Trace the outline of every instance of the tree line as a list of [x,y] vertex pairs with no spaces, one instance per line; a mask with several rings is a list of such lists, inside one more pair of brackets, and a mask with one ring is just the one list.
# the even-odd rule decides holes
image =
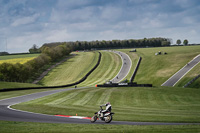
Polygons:
[[[93,41],[82,41],[68,42],[64,42],[67,44],[72,47],[73,47],[73,50],[86,50],[99,49],[116,48],[124,48],[141,47],[156,47],[169,46],[171,43],[171,39],[167,38],[146,38],[142,39],[136,39],[122,40],[118,40],[104,41],[106,40],[98,41],[99,40]],[[53,47],[57,46],[61,44],[61,42],[56,42],[52,43],[47,43],[42,46],[43,47],[47,46],[49,47]]]
[[26,82],[40,71],[42,67],[63,57],[70,54],[72,50],[71,46],[67,46],[69,45],[65,43],[61,43],[61,44],[55,47],[46,47],[46,46],[41,48],[41,54],[37,57],[23,64],[18,63],[14,64],[8,63],[4,63],[0,64],[0,81],[5,81],[22,82]]

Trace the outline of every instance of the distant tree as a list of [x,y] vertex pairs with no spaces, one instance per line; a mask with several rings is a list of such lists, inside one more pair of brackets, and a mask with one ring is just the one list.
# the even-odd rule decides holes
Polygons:
[[9,53],[7,52],[0,52],[0,55],[9,55]]
[[188,40],[186,38],[183,43],[184,45],[188,45]]
[[33,44],[32,48],[29,49],[29,52],[32,53],[40,53],[41,52],[37,45],[35,44]]
[[176,42],[176,44],[180,45],[181,44],[181,40],[179,38]]

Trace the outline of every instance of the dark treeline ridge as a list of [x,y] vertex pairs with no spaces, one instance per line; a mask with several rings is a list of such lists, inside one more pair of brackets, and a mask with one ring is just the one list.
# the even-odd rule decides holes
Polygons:
[[17,82],[28,82],[38,74],[44,66],[50,64],[50,63],[62,58],[63,57],[70,54],[73,49],[72,48],[72,47],[65,43],[59,43],[61,44],[55,47],[42,47],[41,50],[41,54],[37,57],[23,64],[18,63],[14,64],[8,63],[4,63],[0,64],[0,81]]
[[[134,48],[141,47],[156,47],[169,46],[171,43],[171,39],[165,38],[146,38],[142,39],[138,39],[120,40],[104,41],[106,40],[98,41],[99,40],[93,41],[82,41],[68,42],[64,42],[74,48],[72,49],[74,50],[86,50],[99,49],[116,48],[131,48],[136,47]],[[55,47],[61,44],[63,42],[55,42],[51,43],[46,43],[41,47]]]

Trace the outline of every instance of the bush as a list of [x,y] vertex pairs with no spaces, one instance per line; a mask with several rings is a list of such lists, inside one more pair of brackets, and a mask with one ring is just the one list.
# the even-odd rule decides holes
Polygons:
[[14,64],[6,63],[0,64],[0,80],[5,81],[11,81],[24,82],[26,81],[36,73],[38,73],[41,68],[46,65],[53,61],[54,61],[65,56],[66,55],[70,55],[68,54],[72,51],[72,47],[65,43],[62,43],[64,44],[54,47],[46,47],[46,46],[40,49],[43,52],[40,55],[32,60],[29,61],[24,64],[19,64],[21,63]]

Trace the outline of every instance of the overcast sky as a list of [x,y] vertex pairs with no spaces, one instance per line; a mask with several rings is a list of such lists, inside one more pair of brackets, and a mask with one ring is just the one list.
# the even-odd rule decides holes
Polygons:
[[188,39],[189,43],[200,43],[200,0],[0,0],[0,51],[6,51],[6,41],[7,43],[7,50],[9,53],[24,52],[28,52],[28,49],[32,47],[33,44],[40,46],[45,43],[51,42],[72,41],[113,40],[114,39],[137,39],[159,37],[172,38],[174,44],[178,38],[183,42],[184,39]]

